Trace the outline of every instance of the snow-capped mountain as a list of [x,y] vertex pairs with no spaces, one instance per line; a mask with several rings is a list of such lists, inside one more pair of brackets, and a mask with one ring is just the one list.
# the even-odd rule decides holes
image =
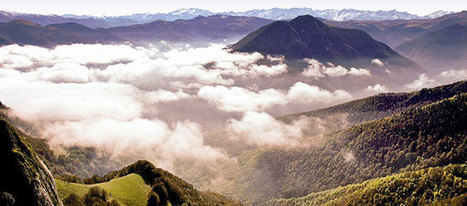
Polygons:
[[[316,10],[309,8],[287,8],[257,9],[245,11],[237,12],[232,11],[216,13],[207,10],[192,8],[187,9],[181,9],[166,13],[140,13],[131,15],[108,17],[94,17],[100,19],[107,20],[124,19],[131,20],[138,23],[146,23],[157,20],[173,21],[179,19],[191,19],[200,16],[209,16],[217,14],[236,16],[259,17],[274,20],[279,20],[292,19],[301,15],[310,15],[321,18],[338,21],[355,20],[388,20],[407,19],[434,18],[454,12],[438,11],[423,17],[405,12],[394,10],[367,11],[363,10],[347,9],[338,10],[334,9]],[[89,16],[64,15],[65,17],[82,18],[89,18]]]
[[423,16],[424,19],[432,19],[436,18],[449,14],[456,13],[451,11],[446,11],[438,10],[440,11],[436,11],[428,15]]
[[271,19],[275,20],[292,19],[298,16],[308,14],[317,17],[326,19],[339,21],[352,20],[384,20],[407,19],[416,19],[420,18],[419,16],[405,12],[395,11],[397,10],[383,11],[368,11],[349,9],[338,10],[334,9],[318,10],[314,10],[310,8],[294,8],[288,9],[272,8],[274,9],[260,10],[251,10],[243,12],[225,12],[224,14],[232,15],[237,16],[237,15],[244,16],[251,16]]

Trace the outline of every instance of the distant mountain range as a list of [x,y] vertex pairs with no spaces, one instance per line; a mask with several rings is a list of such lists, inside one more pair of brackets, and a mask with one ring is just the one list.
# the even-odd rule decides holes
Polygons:
[[430,19],[454,12],[438,11],[425,16],[420,16],[395,10],[383,11],[369,11],[349,9],[337,10],[333,9],[319,10],[314,10],[310,8],[293,8],[285,9],[279,8],[250,10],[241,12],[222,12],[216,13],[206,10],[191,8],[189,9],[181,9],[167,13],[143,13],[120,16],[99,17],[86,15],[50,15],[28,14],[4,11],[0,11],[0,22],[5,22],[17,19],[25,19],[43,25],[72,22],[81,24],[93,28],[103,27],[104,28],[120,26],[127,26],[135,24],[142,24],[152,22],[158,20],[172,21],[180,19],[192,19],[199,16],[226,15],[235,16],[242,16],[264,18],[274,20],[283,20],[292,19],[301,15],[310,15],[321,18],[338,21],[355,20],[379,20],[422,19]]
[[242,17],[219,15],[206,17],[198,17],[188,20],[164,21],[160,20],[145,24],[140,24],[129,26],[116,27],[105,29],[103,28],[95,29],[76,23],[60,23],[43,26],[23,19],[15,20],[5,23],[0,23],[0,45],[14,44],[25,45],[34,45],[46,47],[52,47],[56,45],[78,43],[102,43],[123,42],[130,41],[134,43],[145,42],[155,42],[164,40],[174,42],[190,42],[190,44],[195,44],[199,42],[224,41],[226,39],[239,38],[273,21],[254,17]]
[[334,26],[357,29],[365,31],[377,40],[385,43],[394,48],[404,43],[417,38],[430,32],[445,28],[453,24],[467,25],[467,11],[463,11],[456,13],[448,14],[432,19],[423,19],[401,20],[363,21],[359,20],[343,21],[323,20],[324,23]]
[[395,48],[398,51],[412,59],[426,66],[435,68],[448,66],[455,68],[461,68],[467,66],[467,25],[453,24],[453,25],[428,33],[410,41],[406,42]]
[[271,55],[283,55],[289,59],[313,58],[323,62],[329,61],[336,63],[355,66],[356,61],[370,63],[371,59],[377,58],[394,65],[407,66],[415,66],[416,64],[410,60],[402,56],[383,43],[376,41],[369,35],[363,31],[355,29],[350,29],[327,26],[319,20],[309,15],[300,16],[290,21],[277,21],[267,25],[249,34],[231,47],[236,52],[258,52]]

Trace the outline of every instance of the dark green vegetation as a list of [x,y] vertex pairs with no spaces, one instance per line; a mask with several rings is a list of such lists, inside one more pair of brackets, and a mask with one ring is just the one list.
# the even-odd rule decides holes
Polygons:
[[74,194],[71,194],[67,196],[64,201],[64,205],[75,206],[93,205],[108,206],[119,206],[120,204],[115,200],[109,200],[109,196],[105,190],[97,186],[90,188],[87,194],[85,194],[81,199],[78,195]]
[[463,67],[467,62],[467,25],[454,24],[444,28],[429,33],[410,41],[406,42],[395,48],[398,51],[416,61],[424,65],[438,68],[447,65],[454,68],[458,66]]
[[405,172],[400,174],[369,180],[359,184],[354,184],[325,191],[313,193],[303,197],[287,199],[276,199],[268,202],[267,205],[289,206],[296,205],[393,205],[406,205],[410,206],[423,205],[444,205],[461,206],[467,204],[467,165],[462,164],[460,165],[451,165],[444,167],[438,167],[409,172]]
[[[369,98],[340,105],[326,110],[357,111],[361,107],[371,110],[390,111],[386,114],[399,112],[393,115],[367,122],[330,134],[317,145],[301,148],[292,149],[272,148],[261,149],[244,152],[239,159],[241,166],[236,170],[229,173],[229,178],[233,180],[221,189],[222,193],[231,195],[238,194],[237,198],[255,203],[262,202],[271,198],[289,198],[303,196],[307,194],[350,184],[358,183],[375,178],[398,173],[454,164],[465,164],[467,151],[467,128],[465,124],[467,120],[467,93],[458,91],[461,87],[464,92],[466,82],[459,82],[454,84],[407,94],[406,98],[388,98],[394,100],[382,105],[374,101],[382,98]],[[397,109],[407,105],[408,109]],[[363,101],[368,103],[360,105]]]
[[251,33],[232,46],[233,51],[242,52],[259,52],[264,54],[277,55],[283,55],[287,58],[291,59],[312,58],[316,59],[322,62],[330,61],[344,64],[345,61],[365,60],[369,64],[371,59],[377,58],[398,66],[417,66],[414,62],[402,56],[383,43],[376,41],[369,35],[363,31],[354,29],[348,29],[328,26],[324,24],[319,20],[309,15],[300,16],[290,21],[277,21],[263,27],[258,30]]
[[2,193],[0,202],[5,203],[5,202],[9,203],[13,202],[17,205],[61,205],[61,202],[56,191],[54,179],[47,168],[30,148],[30,147],[24,140],[21,132],[17,130],[4,120],[0,120],[0,156],[2,160],[2,168],[0,171],[0,177],[2,178],[0,182],[0,190]]

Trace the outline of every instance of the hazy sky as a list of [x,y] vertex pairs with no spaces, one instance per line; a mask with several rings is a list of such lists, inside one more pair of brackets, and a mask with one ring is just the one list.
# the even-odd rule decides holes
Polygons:
[[96,15],[100,16],[105,15],[116,15],[149,12],[167,12],[182,8],[196,8],[205,9],[218,12],[221,11],[240,11],[252,9],[284,8],[297,7],[307,7],[315,9],[342,9],[346,8],[370,10],[389,10],[394,9],[422,15],[428,14],[438,10],[456,11],[467,10],[467,0],[361,0],[233,0],[149,0],[0,0],[0,10],[5,10],[30,13],[53,14],[81,14]]

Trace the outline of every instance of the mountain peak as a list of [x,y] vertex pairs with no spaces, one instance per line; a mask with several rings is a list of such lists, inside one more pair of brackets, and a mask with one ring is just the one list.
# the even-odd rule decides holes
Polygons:
[[390,60],[389,59],[395,58],[408,65],[413,65],[414,63],[395,52],[391,48],[384,44],[375,40],[365,32],[360,30],[331,27],[327,26],[318,19],[310,15],[302,15],[290,21],[277,21],[263,27],[256,31],[251,33],[232,46],[234,52],[257,52],[272,55],[283,55],[287,58],[291,59],[312,58],[325,62],[330,61],[351,66],[360,66],[347,63],[356,60],[369,60],[375,58]]

